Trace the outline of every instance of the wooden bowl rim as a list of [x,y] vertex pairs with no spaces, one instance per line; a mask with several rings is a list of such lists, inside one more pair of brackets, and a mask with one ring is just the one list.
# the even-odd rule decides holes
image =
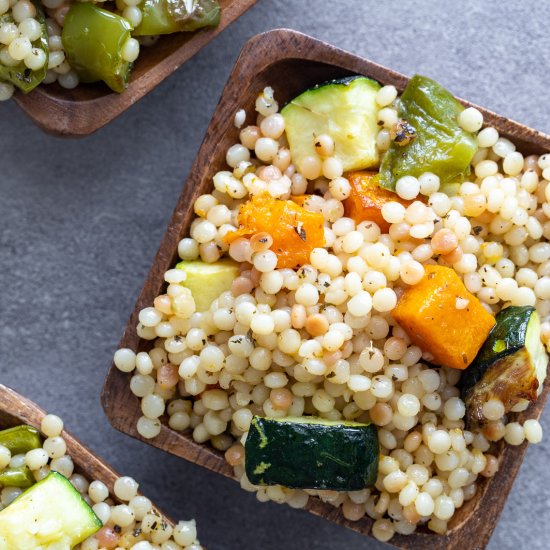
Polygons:
[[[111,498],[117,502],[121,502],[114,494],[114,483],[121,475],[98,455],[82,443],[64,427],[62,434],[67,446],[67,455],[70,456],[75,466],[75,472],[85,476],[90,481],[99,480],[107,485]],[[0,411],[13,419],[13,424],[7,425],[0,424],[0,430],[21,424],[32,426],[40,431],[42,419],[47,413],[40,407],[29,399],[21,395],[14,390],[0,383]],[[153,504],[153,510],[164,518],[169,523],[174,526],[174,521],[157,507]]]
[[40,86],[27,95],[17,92],[14,96],[14,100],[36,125],[49,134],[66,137],[82,137],[95,132],[113,120],[150,92],[191,58],[255,4],[258,0],[228,0],[228,5],[223,8],[221,21],[218,27],[202,29],[193,32],[189,39],[176,49],[162,58],[158,63],[135,78],[131,78],[127,89],[121,94],[111,92],[106,86],[103,94],[99,96],[92,92],[88,99],[72,99],[72,90],[63,90],[62,98],[51,91],[48,86]]
[[[191,208],[193,194],[213,156],[221,154],[216,147],[218,132],[229,131],[232,124],[232,116],[240,107],[236,91],[252,84],[253,76],[280,62],[297,61],[312,62],[371,77],[385,84],[393,84],[401,91],[409,80],[406,76],[361,57],[291,29],[276,29],[254,36],[245,44],[232,70],[176,207],[119,346],[136,349],[139,342],[135,329],[139,310],[152,302],[149,288],[163,280],[164,266],[168,269],[187,214]],[[527,449],[527,443],[517,447],[505,446],[499,454],[501,473],[483,482],[466,517],[454,523],[446,536],[420,531],[407,536],[395,535],[389,543],[395,547],[407,549],[432,548],[436,550],[462,549],[468,539],[476,548],[484,548],[490,538]],[[106,415],[116,429],[148,444],[234,479],[232,470],[220,455],[211,448],[197,443],[185,435],[174,431],[163,424],[159,436],[151,441],[143,438],[136,432],[135,421],[140,415],[139,400],[128,391],[125,397],[132,402],[133,410],[123,411],[120,406],[129,375],[122,373],[111,363],[102,392],[101,401]],[[550,136],[464,100],[460,99],[463,104],[477,107],[484,115],[485,123],[496,127],[502,135],[509,136],[524,149],[550,150]],[[306,510],[361,533],[370,535],[371,519],[366,517],[358,522],[350,522],[344,518],[339,510],[311,496]],[[539,418],[550,389],[550,377],[547,377],[541,397],[528,410],[528,418]],[[476,513],[483,506],[483,514]]]

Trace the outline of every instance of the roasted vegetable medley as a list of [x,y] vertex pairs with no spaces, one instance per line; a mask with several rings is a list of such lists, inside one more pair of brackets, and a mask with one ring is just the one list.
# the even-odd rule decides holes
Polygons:
[[42,83],[58,82],[63,88],[72,89],[80,83],[103,81],[115,92],[123,92],[128,82],[134,61],[139,57],[140,45],[152,45],[160,35],[193,31],[203,27],[217,26],[220,19],[220,7],[216,0],[119,0],[112,2],[101,0],[94,1],[52,0],[0,0],[0,100],[10,99],[16,87],[26,93]]
[[203,550],[198,542],[195,521],[180,522],[174,527],[154,509],[150,500],[137,493],[138,483],[130,477],[121,477],[114,483],[114,495],[110,495],[108,487],[100,480],[90,480],[75,471],[71,457],[67,453],[67,446],[63,437],[63,422],[56,415],[46,415],[42,421],[40,432],[33,427],[22,425],[0,431],[0,550],[68,550],[73,548],[83,550],[129,549],[140,550]]
[[302,509],[313,495],[341,509],[351,522],[370,515],[374,537],[387,542],[395,533],[409,534],[421,527],[444,535],[456,510],[475,496],[481,478],[494,476],[499,468],[498,440],[511,445],[541,441],[543,430],[528,408],[540,395],[546,377],[550,329],[550,154],[525,156],[493,127],[487,126],[477,108],[465,108],[436,81],[415,75],[400,96],[396,88],[359,76],[320,84],[300,94],[280,110],[272,88],[265,88],[256,100],[256,113],[235,113],[239,139],[226,153],[227,169],[214,174],[212,191],[194,202],[195,220],[177,248],[181,262],[165,273],[166,291],[140,312],[137,334],[152,343],[149,351],[117,350],[113,363],[128,376],[131,391],[140,398],[143,415],[136,428],[145,439],[158,436],[163,422],[176,431],[191,431],[193,439],[222,451],[245,490],[255,492],[259,501],[271,500]]

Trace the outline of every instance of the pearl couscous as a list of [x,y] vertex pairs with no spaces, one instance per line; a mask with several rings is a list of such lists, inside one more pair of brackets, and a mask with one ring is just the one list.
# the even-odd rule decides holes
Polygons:
[[[177,250],[183,264],[233,261],[237,267],[231,279],[203,311],[196,308],[197,290],[189,272],[174,267],[165,274],[166,292],[140,313],[137,334],[152,344],[150,351],[117,350],[113,363],[128,376],[131,392],[140,399],[142,414],[136,429],[147,440],[158,436],[162,421],[178,432],[190,431],[195,442],[209,444],[224,453],[243,489],[253,492],[261,502],[270,500],[303,509],[312,496],[338,507],[349,521],[373,518],[372,534],[386,542],[396,533],[409,535],[422,526],[443,535],[456,511],[475,496],[481,479],[494,476],[500,465],[493,443],[503,439],[509,446],[540,442],[543,432],[536,418],[518,422],[513,412],[527,408],[527,400],[507,400],[496,391],[483,397],[475,420],[461,380],[473,367],[487,373],[487,363],[480,364],[484,342],[499,328],[499,312],[526,311],[542,320],[536,344],[550,347],[550,154],[525,156],[493,127],[486,127],[478,109],[456,107],[456,132],[467,136],[472,152],[461,176],[449,185],[441,174],[416,166],[398,178],[382,206],[372,201],[358,209],[351,204],[357,184],[370,186],[380,160],[383,168],[399,135],[409,145],[421,140],[420,131],[400,122],[405,99],[393,86],[379,86],[375,96],[373,149],[369,153],[375,172],[358,174],[345,165],[338,140],[327,131],[313,136],[308,144],[297,143],[270,87],[257,96],[254,124],[244,126],[247,115],[241,110],[234,115],[240,138],[226,153],[227,168],[214,175],[212,192],[196,198],[189,235],[181,240]],[[256,417],[276,419],[313,417],[336,423],[350,422],[376,425],[380,455],[375,485],[351,491],[286,487],[280,484],[253,485],[247,475],[245,446]],[[435,328],[425,340],[418,319],[427,299],[420,289],[437,284],[441,273],[447,278],[444,287],[462,289],[445,301],[445,313],[450,319],[471,319],[477,332],[460,341],[468,324],[461,322],[455,358],[439,359],[454,349]],[[260,201],[288,208],[264,227]],[[538,380],[532,376],[531,402],[540,393],[548,362],[543,349]],[[294,212],[297,222],[281,242],[288,212]],[[472,403],[479,398],[478,386],[473,385]],[[293,262],[299,248],[306,261]],[[312,152],[295,158],[300,146]],[[414,305],[416,316],[405,308],[409,299]],[[251,204],[258,208],[257,220],[252,218]],[[429,296],[446,296],[437,287]],[[377,187],[367,192],[380,199]]]
[[[71,456],[67,452],[67,445],[63,437],[63,421],[55,415],[49,414],[43,418],[40,428],[43,439],[31,428],[24,426],[17,427],[23,435],[18,434],[14,429],[0,432],[0,523],[2,510],[8,511],[12,502],[23,494],[25,489],[45,479],[52,472],[56,472],[68,479],[74,488],[91,508],[100,522],[94,529],[95,533],[74,548],[84,550],[130,549],[135,550],[203,550],[198,540],[195,521],[181,521],[174,526],[157,512],[150,500],[138,493],[138,483],[130,477],[119,477],[114,484],[114,494],[110,494],[108,487],[100,480],[91,480],[76,472]],[[40,528],[52,530],[55,526],[38,524]],[[5,533],[0,531],[0,547],[4,541]],[[10,443],[17,448],[17,453],[10,452]],[[53,531],[46,542],[54,543]],[[22,441],[31,439],[24,451]],[[23,525],[26,519],[18,518],[19,524]],[[27,525],[31,532],[33,525]],[[22,477],[19,481],[15,476]]]

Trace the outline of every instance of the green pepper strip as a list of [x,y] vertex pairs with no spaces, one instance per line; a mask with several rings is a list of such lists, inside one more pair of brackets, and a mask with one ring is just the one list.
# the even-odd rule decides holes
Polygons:
[[33,449],[40,448],[42,445],[42,440],[38,430],[32,426],[22,425],[0,431],[0,445],[8,448],[12,455],[24,454]]
[[66,16],[62,36],[63,46],[70,65],[78,74],[80,81],[87,83],[103,80],[114,92],[123,92],[128,82],[132,64],[124,60],[122,56],[122,50],[127,40],[131,37],[130,32],[133,28],[127,20],[116,14],[98,7],[90,2],[75,2],[71,7]]
[[[44,80],[47,74],[49,53],[48,36],[44,13],[40,4],[35,0],[33,2],[37,12],[35,18],[41,24],[41,36],[32,43],[33,48],[38,48],[44,50],[46,54],[46,61],[44,65],[41,69],[34,71],[27,68],[23,61],[14,66],[8,66],[0,64],[0,81],[8,82],[17,87],[25,93],[30,92]],[[0,17],[0,26],[5,23],[14,23],[12,15],[8,12]]]
[[216,0],[161,0],[144,0],[140,5],[142,12],[142,21],[132,34],[136,36],[154,35],[193,31],[205,27],[215,27],[219,24],[221,15],[221,8]]
[[1,472],[0,473],[0,486],[7,487],[29,488],[36,483],[36,481],[30,469],[26,466],[20,466],[22,467],[8,468]]

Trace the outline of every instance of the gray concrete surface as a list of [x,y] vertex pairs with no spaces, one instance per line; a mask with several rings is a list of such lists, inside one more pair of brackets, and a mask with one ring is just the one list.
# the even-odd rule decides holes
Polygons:
[[[304,513],[273,504],[260,505],[234,483],[144,445],[114,431],[105,420],[97,397],[111,358],[232,65],[244,41],[256,33],[275,27],[293,27],[408,74],[419,72],[432,76],[461,96],[549,133],[550,45],[550,3],[533,0],[490,2],[399,1],[264,0],[142,101],[94,136],[77,141],[61,140],[42,134],[12,102],[0,104],[0,381],[64,417],[67,427],[121,471],[140,479],[142,489],[175,518],[197,517],[201,539],[211,550],[332,549],[384,548],[381,544]],[[530,449],[489,547],[493,550],[526,548],[540,550],[548,548],[550,535],[550,438]],[[550,429],[550,409],[543,417],[544,427]]]

